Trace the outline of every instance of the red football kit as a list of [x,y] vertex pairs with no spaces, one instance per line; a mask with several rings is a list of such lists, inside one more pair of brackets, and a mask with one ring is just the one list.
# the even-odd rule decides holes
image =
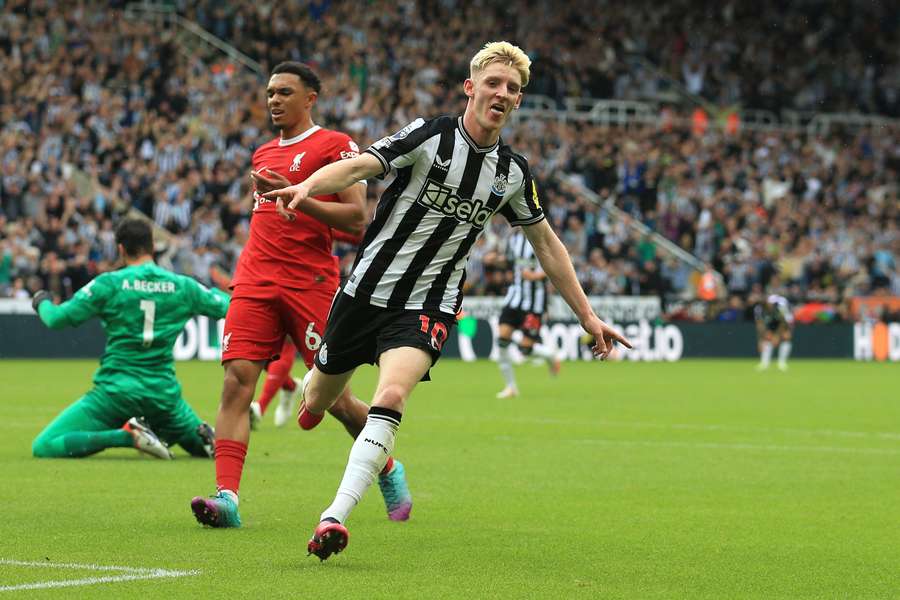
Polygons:
[[[222,361],[241,359],[270,361],[279,356],[286,335],[290,335],[309,369],[320,343],[333,297],[339,285],[339,272],[332,252],[333,234],[329,225],[298,211],[295,220],[287,221],[277,214],[274,201],[264,198],[254,190],[254,204],[249,240],[240,256],[232,283],[233,293],[224,328]],[[291,139],[277,138],[259,147],[253,155],[253,170],[260,171],[267,168],[287,178],[293,185],[303,181],[321,167],[336,161],[357,156],[360,148],[345,134],[315,126]],[[316,196],[319,201],[337,202],[337,195]]]

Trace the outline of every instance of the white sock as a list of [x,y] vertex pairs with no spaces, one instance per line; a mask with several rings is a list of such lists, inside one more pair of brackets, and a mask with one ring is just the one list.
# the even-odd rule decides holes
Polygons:
[[334,501],[321,515],[321,520],[332,518],[343,524],[369,486],[373,483],[383,469],[394,447],[395,437],[402,416],[396,411],[379,407],[371,407],[365,426],[352,446],[345,472]]
[[773,349],[771,342],[766,341],[762,343],[761,358],[761,366],[768,367],[770,363]]
[[459,352],[460,350],[460,357],[466,362],[470,362],[474,361],[478,358],[473,346],[472,338],[465,335],[460,335],[457,337]]
[[534,346],[533,345],[532,355],[539,358],[542,358],[549,361],[556,359],[556,351],[548,345],[539,344]]
[[498,365],[506,383],[507,387],[516,388],[516,384],[515,377],[510,355],[510,350],[509,346],[505,346],[500,345],[498,352]]
[[792,348],[792,344],[789,340],[781,343],[779,347],[779,351],[778,360],[780,365],[786,365],[787,358],[789,357]]

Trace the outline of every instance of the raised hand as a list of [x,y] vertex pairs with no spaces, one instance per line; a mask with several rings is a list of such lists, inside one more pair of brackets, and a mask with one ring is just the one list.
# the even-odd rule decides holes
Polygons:
[[32,306],[36,313],[40,304],[44,301],[52,299],[50,293],[44,290],[40,290],[35,293],[32,299]]
[[257,191],[260,194],[290,186],[291,182],[284,176],[266,167],[263,167],[256,171],[251,170],[250,176],[254,183]]
[[262,194],[265,198],[276,201],[276,212],[287,220],[292,221],[296,218],[295,212],[309,196],[307,188],[302,184],[295,185],[273,190]]

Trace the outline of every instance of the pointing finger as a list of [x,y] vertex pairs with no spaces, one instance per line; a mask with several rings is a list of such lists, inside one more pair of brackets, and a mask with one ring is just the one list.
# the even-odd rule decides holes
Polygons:
[[276,212],[284,218],[289,221],[293,221],[296,216],[284,208],[283,201],[279,198],[276,202]]
[[611,332],[611,337],[629,349],[633,349],[633,346],[629,340],[619,333],[615,331]]

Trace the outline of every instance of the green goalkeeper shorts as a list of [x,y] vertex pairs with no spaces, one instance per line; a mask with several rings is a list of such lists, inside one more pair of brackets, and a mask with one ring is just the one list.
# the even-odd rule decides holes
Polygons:
[[56,419],[47,426],[41,436],[55,437],[73,431],[98,431],[120,429],[130,417],[143,417],[149,426],[160,439],[170,445],[178,444],[184,447],[192,455],[205,456],[203,449],[203,441],[198,434],[198,428],[202,421],[186,401],[181,396],[162,406],[158,399],[143,399],[132,396],[126,398],[108,391],[102,386],[96,386],[58,415]]

